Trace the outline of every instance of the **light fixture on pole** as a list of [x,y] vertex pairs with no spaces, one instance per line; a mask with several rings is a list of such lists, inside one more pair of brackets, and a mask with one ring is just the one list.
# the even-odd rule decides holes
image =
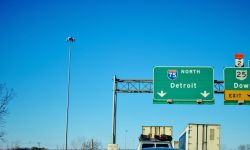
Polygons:
[[68,50],[69,50],[68,54],[69,52],[68,57],[68,76],[67,91],[67,99],[66,114],[66,130],[65,141],[66,139],[65,143],[66,141],[65,146],[66,150],[67,150],[68,142],[67,144],[68,140],[68,122],[69,106],[70,90],[70,72],[71,56],[71,52],[72,44],[75,40],[75,38],[71,37],[69,37],[65,40],[69,43],[69,47]]

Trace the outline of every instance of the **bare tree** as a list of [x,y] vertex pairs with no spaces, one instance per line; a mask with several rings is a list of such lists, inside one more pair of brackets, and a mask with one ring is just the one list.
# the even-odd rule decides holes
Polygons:
[[[3,127],[5,123],[4,118],[5,120],[5,118],[8,113],[8,111],[7,107],[11,99],[13,99],[14,95],[14,90],[12,89],[8,89],[6,86],[6,84],[1,84],[0,82],[0,127]],[[4,134],[4,132],[2,131],[0,131],[0,139],[3,140]]]
[[85,138],[84,137],[80,137],[76,139],[71,141],[71,147],[72,145],[71,149],[73,150],[77,150],[81,149],[82,142],[83,144],[85,142]]
[[86,141],[82,143],[82,148],[80,149],[85,150],[96,150],[100,149],[101,145],[102,146],[101,142],[100,142],[96,140],[92,139],[87,141]]
[[101,142],[97,141],[98,140],[92,139],[87,140],[83,137],[78,138],[77,140],[73,140],[71,143],[72,148],[70,149],[75,150],[97,150],[101,149],[102,145]]

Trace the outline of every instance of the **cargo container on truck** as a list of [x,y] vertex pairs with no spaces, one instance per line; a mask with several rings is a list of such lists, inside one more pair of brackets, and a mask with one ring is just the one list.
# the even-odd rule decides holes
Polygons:
[[188,125],[181,135],[179,139],[179,149],[182,150],[220,150],[220,125],[216,124],[188,124]]
[[174,150],[171,143],[172,139],[172,127],[170,126],[142,126],[142,132],[140,137],[139,138],[139,144],[137,150]]

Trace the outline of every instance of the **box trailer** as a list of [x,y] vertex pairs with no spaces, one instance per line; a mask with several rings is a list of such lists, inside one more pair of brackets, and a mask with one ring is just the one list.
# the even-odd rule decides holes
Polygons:
[[182,150],[220,150],[220,125],[216,124],[188,124],[188,125],[181,135],[179,139],[179,149]]
[[153,138],[156,136],[165,135],[172,136],[172,131],[173,127],[171,126],[142,126],[142,135],[150,135],[152,139]]
[[172,140],[172,126],[142,126],[142,130],[141,134],[139,138],[139,143],[137,149],[138,150],[176,150],[178,149],[174,149],[171,142]]

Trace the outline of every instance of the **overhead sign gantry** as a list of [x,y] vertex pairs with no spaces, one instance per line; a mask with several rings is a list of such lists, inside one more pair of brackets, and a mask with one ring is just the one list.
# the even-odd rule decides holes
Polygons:
[[[112,125],[112,142],[111,146],[119,147],[116,143],[116,122],[117,100],[117,93],[154,93],[154,103],[185,104],[214,104],[214,94],[225,94],[229,97],[233,96],[230,90],[243,94],[247,91],[250,91],[249,86],[250,88],[250,59],[248,62],[249,67],[243,69],[244,65],[243,54],[236,54],[235,61],[235,67],[227,68],[224,69],[224,78],[226,83],[222,80],[214,80],[214,71],[213,67],[154,67],[154,80],[136,80],[134,79],[130,80],[118,79],[114,75],[113,82],[113,102]],[[239,103],[242,99],[238,101],[236,98],[228,98],[231,99],[227,101],[225,97],[225,104],[250,104],[250,100],[246,102]],[[247,100],[247,98],[243,98],[243,99]]]

